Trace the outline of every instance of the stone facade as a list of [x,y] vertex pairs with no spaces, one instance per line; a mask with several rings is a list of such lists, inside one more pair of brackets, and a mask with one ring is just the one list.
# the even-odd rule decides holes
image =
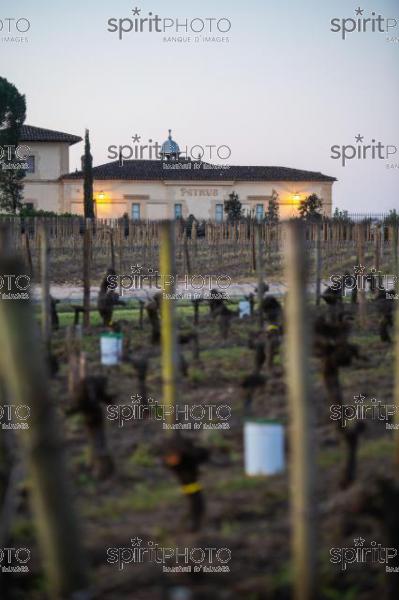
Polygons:
[[[335,178],[315,172],[280,167],[218,166],[197,161],[181,160],[175,151],[172,158],[164,152],[160,160],[143,160],[117,161],[94,167],[94,194],[96,214],[98,218],[115,218],[127,213],[131,218],[149,220],[188,217],[191,213],[198,219],[220,220],[224,218],[223,205],[233,191],[237,193],[242,204],[244,213],[262,218],[272,197],[277,198],[280,208],[280,217],[284,219],[295,215],[301,200],[314,193],[323,200],[323,213],[327,216],[332,215],[332,189]],[[83,172],[69,173],[69,146],[82,140],[77,136],[26,126],[23,142],[30,147],[33,168],[24,179],[24,202],[29,203],[36,208],[62,213],[83,214]],[[171,147],[171,136],[163,147]],[[172,141],[173,150],[179,147]]]

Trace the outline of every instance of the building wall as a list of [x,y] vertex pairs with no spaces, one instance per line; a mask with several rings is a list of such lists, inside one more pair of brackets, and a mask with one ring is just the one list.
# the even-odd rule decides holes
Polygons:
[[28,142],[26,144],[30,150],[29,154],[34,156],[35,169],[33,173],[27,173],[24,182],[23,202],[27,203],[32,203],[36,209],[50,210],[56,212],[62,212],[62,184],[58,181],[61,175],[69,172],[69,147],[68,143]]
[[63,212],[60,208],[61,204],[60,202],[62,187],[58,181],[53,182],[48,181],[46,182],[25,183],[23,195],[23,203],[31,203],[36,210],[43,210],[57,212]]
[[[183,218],[193,214],[199,219],[215,219],[217,205],[222,205],[233,191],[238,194],[245,213],[256,214],[256,207],[261,204],[265,212],[274,192],[278,193],[280,208],[280,217],[284,219],[295,215],[300,201],[315,192],[323,201],[323,213],[328,216],[332,214],[332,182],[237,182],[228,180],[228,171],[226,171],[226,180],[221,182],[203,181],[198,182],[188,181],[175,182],[167,181],[131,181],[115,180],[94,182],[97,216],[101,218],[121,217],[125,212],[132,216],[135,205],[135,216],[139,214],[141,219],[156,219],[175,218],[175,205],[180,205]],[[24,202],[31,202],[35,208],[57,212],[71,212],[75,214],[83,214],[83,180],[59,180],[60,176],[69,172],[69,147],[68,143],[29,142],[30,153],[35,159],[35,173],[28,173],[24,181]]]
[[[245,211],[255,214],[257,205],[262,204],[265,212],[274,191],[279,194],[280,215],[282,219],[297,215],[298,202],[315,192],[323,201],[323,212],[328,217],[332,212],[332,182],[236,182],[232,181],[218,182],[174,182],[128,181],[108,180],[110,181],[94,181],[94,193],[96,200],[97,217],[102,218],[121,217],[125,212],[132,216],[133,205],[139,205],[140,219],[154,219],[173,218],[175,214],[175,204],[181,205],[183,218],[193,214],[199,219],[215,219],[217,204],[223,204],[233,191],[237,193]],[[77,214],[83,214],[83,180],[63,180],[63,210]]]

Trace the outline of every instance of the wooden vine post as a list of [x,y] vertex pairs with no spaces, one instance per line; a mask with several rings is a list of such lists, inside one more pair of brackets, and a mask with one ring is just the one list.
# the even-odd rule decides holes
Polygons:
[[394,275],[397,277],[399,273],[398,247],[398,224],[395,222],[392,227],[392,259]]
[[[395,409],[394,422],[396,426],[394,431],[395,447],[395,458],[396,466],[399,467],[399,301],[396,301],[395,328],[395,345],[394,368],[394,395]],[[398,285],[396,288],[396,293],[398,293]]]
[[124,255],[124,248],[123,246],[124,240],[122,228],[122,224],[123,223],[119,222],[119,232],[118,230],[119,236],[119,273],[120,277],[119,282],[119,294],[121,297],[123,293],[122,286],[123,267]]
[[374,243],[375,241],[374,263],[374,267],[377,274],[380,269],[381,251],[381,225],[377,224],[374,231],[375,236]]
[[33,264],[31,252],[30,247],[29,237],[29,233],[25,228],[25,232],[22,234],[23,244],[25,249],[26,257],[27,262],[29,267],[29,274],[32,278],[34,273],[33,268]]
[[316,291],[315,289],[316,297],[316,305],[319,306],[321,297],[321,284],[322,264],[321,241],[321,223],[316,222],[316,239],[315,241],[316,245],[315,249],[316,249],[315,261],[316,281]]
[[41,225],[40,237],[41,235],[41,259],[40,263],[41,267],[40,271],[41,275],[41,288],[42,286],[41,294],[41,313],[42,335],[43,340],[46,350],[49,350],[51,332],[50,309],[50,294],[49,271],[49,253],[48,234],[45,221]]
[[256,244],[253,223],[252,225],[252,221],[249,225],[249,232],[251,247],[251,266],[252,272],[256,272],[257,270],[256,253]]
[[112,228],[110,228],[109,231],[110,244],[111,264],[111,268],[115,270],[116,268],[115,252],[114,243],[114,232]]
[[197,256],[198,249],[197,246],[197,225],[196,221],[193,221],[192,226],[191,236],[193,247],[193,254],[196,260]]
[[[43,354],[38,346],[36,325],[34,315],[28,299],[18,301],[0,302],[0,343],[3,349],[0,356],[0,367],[6,387],[12,397],[12,401],[20,406],[29,407],[30,413],[27,430],[20,430],[19,434],[27,457],[30,474],[33,508],[35,515],[40,546],[50,590],[49,597],[58,599],[80,595],[87,598],[88,585],[86,564],[77,522],[73,508],[62,451],[63,442],[60,438],[54,407],[49,394],[49,389]],[[9,254],[8,245],[2,232],[0,242],[0,271],[16,275],[24,274],[23,266],[20,260]],[[15,287],[13,293],[19,292]]]
[[[395,363],[394,367],[395,379],[394,397],[395,405],[395,424],[397,427],[395,430],[395,458],[396,464],[399,468],[399,301],[396,301],[395,328]],[[393,245],[393,263],[394,275],[396,276],[395,285],[395,293],[398,294],[399,290],[398,255],[398,227],[396,223],[393,227],[394,232],[392,241]]]
[[178,361],[175,309],[175,301],[172,296],[175,292],[175,254],[174,231],[173,222],[169,221],[161,222],[160,243],[160,271],[162,286],[163,297],[161,303],[161,331],[162,361],[163,403],[167,410],[169,424],[175,423],[175,413],[174,409],[175,405]]
[[191,273],[191,263],[189,250],[188,241],[187,231],[185,230],[184,229],[183,240],[184,254],[185,266],[187,274],[190,275]]
[[86,218],[83,242],[83,311],[84,309],[83,318],[83,327],[87,329],[90,325],[90,278],[91,256],[91,221]]
[[306,278],[308,270],[305,248],[305,231],[302,223],[293,221],[287,225],[287,249],[286,264],[288,291],[286,305],[286,342],[287,376],[291,420],[290,429],[291,451],[290,480],[291,494],[292,542],[293,561],[295,577],[294,590],[295,600],[313,600],[317,599],[316,584],[317,560],[315,535],[316,531],[315,488],[315,445],[313,439],[313,407],[310,374],[311,337],[310,332],[310,314],[306,296]]
[[257,287],[258,312],[259,328],[262,329],[263,323],[263,307],[264,285],[264,268],[262,248],[262,242],[260,228],[260,224],[257,223],[255,226],[255,235],[257,255],[255,260],[257,272],[257,278],[258,282]]
[[[357,230],[357,234],[358,256],[359,267],[365,267],[365,226],[363,223],[359,223]],[[359,315],[359,323],[361,328],[364,329],[366,326],[367,315],[366,296],[366,291],[360,288],[358,291]]]

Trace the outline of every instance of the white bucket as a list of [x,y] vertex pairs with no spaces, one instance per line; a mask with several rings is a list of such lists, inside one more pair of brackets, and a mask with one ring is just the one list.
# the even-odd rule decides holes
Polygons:
[[239,303],[239,317],[242,318],[246,316],[250,316],[250,302],[246,300],[241,300]]
[[263,419],[247,421],[244,426],[244,442],[245,464],[245,471],[247,475],[272,475],[280,472],[284,470],[285,463],[284,454],[284,428],[282,424],[276,421]]
[[120,363],[122,355],[122,349],[123,335],[119,333],[106,333],[101,335],[100,339],[101,355],[101,364],[109,366],[112,365],[116,365]]

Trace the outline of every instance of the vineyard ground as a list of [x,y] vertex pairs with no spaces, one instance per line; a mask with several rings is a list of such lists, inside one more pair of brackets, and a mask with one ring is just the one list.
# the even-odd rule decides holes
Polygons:
[[[256,318],[233,320],[229,340],[222,340],[217,325],[209,317],[207,307],[201,305],[200,328],[201,359],[195,365],[188,350],[183,350],[190,367],[188,377],[179,379],[178,402],[193,405],[229,405],[233,409],[228,430],[205,430],[192,434],[212,451],[211,460],[202,469],[201,480],[204,486],[208,506],[206,522],[200,534],[189,534],[184,522],[185,502],[173,477],[161,464],[160,455],[165,435],[160,422],[153,420],[131,421],[120,427],[113,421],[107,421],[108,444],[116,465],[116,475],[104,482],[95,481],[88,468],[85,431],[80,416],[64,417],[67,404],[65,327],[72,322],[72,314],[67,307],[60,313],[61,329],[54,335],[53,346],[61,364],[60,373],[52,380],[51,389],[65,435],[65,450],[91,562],[91,575],[96,588],[95,598],[106,600],[164,600],[167,586],[175,585],[191,588],[195,600],[244,600],[288,599],[291,578],[289,536],[288,473],[267,478],[245,476],[243,468],[243,431],[244,413],[240,382],[253,369],[253,355],[247,344],[249,334],[257,330]],[[312,367],[315,382],[314,405],[319,467],[317,501],[320,518],[319,558],[323,576],[323,599],[355,597],[359,600],[375,600],[383,591],[383,567],[359,567],[342,572],[329,562],[329,548],[351,546],[358,535],[383,542],[376,521],[351,513],[348,506],[359,485],[364,485],[378,474],[393,473],[393,437],[382,422],[370,421],[360,444],[359,481],[347,492],[340,492],[338,483],[344,455],[335,425],[330,419],[325,393],[319,374],[319,359],[313,358]],[[126,566],[122,572],[106,562],[107,548],[130,546],[130,539],[136,537],[170,547],[225,547],[231,550],[230,574],[163,574],[160,565],[146,563]],[[355,395],[367,391],[384,404],[392,404],[393,348],[379,341],[375,319],[370,316],[367,328],[362,330],[355,324],[352,338],[360,347],[362,358],[342,373],[345,402],[350,403]],[[83,349],[87,352],[89,372],[108,374],[108,389],[117,405],[126,405],[137,391],[134,367],[128,362],[116,367],[102,367],[100,363],[99,336],[103,330],[97,314],[93,312],[91,328],[83,338]],[[257,390],[252,416],[281,420],[287,426],[289,416],[283,372],[284,358],[279,356],[263,390]],[[137,309],[126,308],[117,312],[115,318],[129,319],[133,354],[150,353],[149,395],[157,401],[161,399],[160,350],[150,346],[148,323],[139,330]],[[21,481],[17,518],[12,529],[13,543],[33,548],[32,555],[37,558],[32,520],[28,505],[29,477]],[[13,577],[10,599],[21,600],[29,593],[30,600],[43,600],[43,582],[39,561],[34,558],[30,576]],[[192,306],[178,308],[179,329],[184,332],[192,328]]]

